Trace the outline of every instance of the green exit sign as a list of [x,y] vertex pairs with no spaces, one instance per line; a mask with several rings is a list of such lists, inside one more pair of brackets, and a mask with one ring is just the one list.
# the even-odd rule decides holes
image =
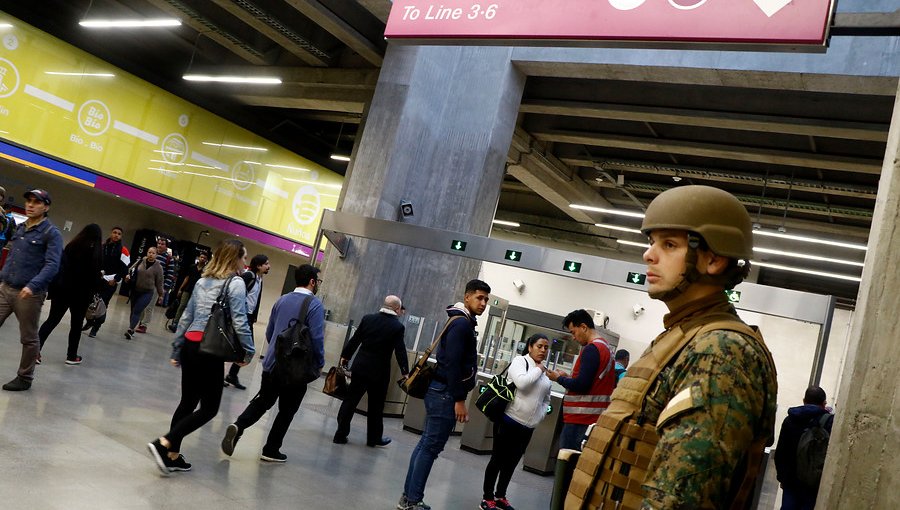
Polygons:
[[725,293],[730,303],[739,303],[741,298],[741,291],[733,290],[724,290]]
[[568,272],[577,273],[581,273],[582,262],[570,261],[566,260],[563,266],[563,270]]
[[643,285],[646,280],[646,274],[639,273],[633,272],[628,272],[627,281],[629,283],[639,285]]
[[516,262],[521,261],[522,256],[522,252],[513,250],[506,250],[505,260],[514,261]]
[[466,250],[467,242],[458,240],[453,240],[451,244],[451,250],[456,251],[464,251]]

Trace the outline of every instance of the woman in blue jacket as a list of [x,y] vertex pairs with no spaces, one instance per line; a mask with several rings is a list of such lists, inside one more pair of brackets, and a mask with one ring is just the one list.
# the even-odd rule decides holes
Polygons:
[[175,471],[188,471],[192,467],[179,452],[182,439],[214,418],[218,412],[223,390],[222,377],[225,364],[222,360],[206,356],[198,350],[212,307],[224,285],[227,287],[233,326],[245,351],[245,359],[239,366],[246,366],[253,358],[254,346],[247,317],[246,302],[246,287],[239,275],[246,263],[246,249],[240,241],[231,239],[221,242],[214,251],[212,258],[205,268],[202,277],[197,283],[178,325],[170,362],[173,366],[182,368],[182,391],[181,400],[172,418],[170,431],[147,445],[160,471],[165,475]]

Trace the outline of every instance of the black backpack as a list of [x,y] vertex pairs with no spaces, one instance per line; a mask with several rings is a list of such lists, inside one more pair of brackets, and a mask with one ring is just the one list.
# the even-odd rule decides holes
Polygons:
[[797,447],[796,460],[796,476],[802,487],[814,491],[818,489],[824,466],[830,434],[825,427],[828,420],[832,415],[825,413],[820,418],[811,420],[800,436]]
[[292,385],[307,384],[317,379],[320,371],[316,357],[310,330],[306,322],[309,305],[313,298],[311,295],[306,295],[303,300],[298,317],[291,320],[286,328],[276,336],[276,355],[273,374],[277,381],[285,385]]

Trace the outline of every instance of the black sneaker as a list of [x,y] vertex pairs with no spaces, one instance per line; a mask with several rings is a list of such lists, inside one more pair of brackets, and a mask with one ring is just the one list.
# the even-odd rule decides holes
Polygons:
[[506,497],[499,497],[494,500],[496,507],[501,510],[514,510],[513,506],[511,505]]
[[80,365],[84,359],[80,356],[76,356],[75,358],[69,359],[67,358],[65,362],[66,365]]
[[92,321],[87,321],[85,325],[81,328],[81,331],[85,331],[92,328],[93,326],[93,325]]
[[98,331],[92,330],[88,333],[88,337],[91,338],[96,338],[97,332]]
[[128,329],[125,333],[124,335],[126,339],[131,340],[134,334],[134,330]]
[[348,442],[348,437],[346,436],[341,436],[335,435],[333,438],[333,443],[338,444],[347,444]]
[[182,472],[191,471],[192,465],[186,461],[183,455],[179,454],[178,458],[174,460],[168,459],[167,465],[170,472]]
[[246,386],[242,385],[239,380],[240,379],[236,376],[229,375],[225,375],[224,384],[226,387],[230,385],[239,390],[246,390]]
[[170,332],[175,333],[177,330],[177,324],[174,323],[168,326],[167,327],[167,328]]
[[263,451],[260,457],[260,459],[267,462],[282,463],[286,462],[287,456],[280,452],[269,452]]
[[367,446],[372,447],[382,447],[386,446],[392,442],[392,439],[388,437],[382,437],[379,441],[373,442],[369,442],[368,441]]
[[232,423],[226,429],[225,435],[221,443],[221,448],[224,453],[229,456],[232,456],[236,445],[242,434],[239,428],[236,424]]
[[163,475],[166,476],[171,472],[169,468],[172,462],[168,457],[168,449],[162,445],[158,438],[152,442],[147,444],[148,449],[158,468]]
[[2,389],[8,391],[22,391],[29,390],[32,384],[32,382],[21,377],[17,376],[17,377],[2,386]]

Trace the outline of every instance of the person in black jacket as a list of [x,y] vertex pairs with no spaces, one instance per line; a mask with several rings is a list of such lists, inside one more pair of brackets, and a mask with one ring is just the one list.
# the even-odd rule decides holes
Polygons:
[[421,438],[411,456],[403,492],[397,507],[402,510],[424,510],[431,508],[423,502],[425,486],[434,462],[448,440],[455,421],[462,423],[469,421],[465,402],[468,392],[474,388],[476,380],[477,348],[475,331],[476,317],[485,311],[491,289],[488,283],[475,279],[467,283],[463,302],[447,307],[448,322],[437,349],[437,365],[434,378],[424,398],[426,413],[424,429]]
[[[798,480],[797,471],[797,447],[804,430],[814,425],[824,415],[829,413],[826,404],[826,394],[823,389],[817,386],[811,386],[806,390],[803,401],[804,405],[790,408],[781,428],[774,456],[777,478],[783,488],[782,510],[813,510],[816,502],[817,492],[804,487]],[[833,424],[833,414],[825,421],[824,428],[830,434]]]
[[[111,231],[109,238],[102,244],[102,269],[104,276],[104,283],[100,286],[99,293],[107,308],[112,297],[115,293],[118,284],[124,277],[128,267],[122,258],[122,241],[123,231],[122,227],[114,226]],[[82,330],[91,329],[87,336],[94,338],[107,317],[103,315],[102,317],[88,320]]]
[[390,356],[394,353],[402,374],[406,376],[409,370],[404,340],[405,327],[398,319],[402,305],[400,298],[393,295],[386,296],[380,312],[364,316],[359,326],[341,353],[340,365],[345,366],[354,353],[359,349],[352,366],[352,374],[347,396],[343,401],[337,417],[338,427],[332,442],[339,444],[347,443],[351,422],[356,408],[364,393],[368,393],[367,418],[367,446],[385,446],[391,442],[391,438],[383,437],[383,409],[390,381]]
[[68,346],[65,364],[76,365],[82,363],[82,357],[78,353],[82,324],[88,307],[102,280],[101,275],[102,258],[101,253],[102,233],[98,224],[90,224],[85,227],[64,248],[59,274],[49,285],[49,295],[51,302],[49,315],[40,328],[38,333],[41,349],[52,331],[60,322],[67,310],[70,312],[71,323],[68,339]]

